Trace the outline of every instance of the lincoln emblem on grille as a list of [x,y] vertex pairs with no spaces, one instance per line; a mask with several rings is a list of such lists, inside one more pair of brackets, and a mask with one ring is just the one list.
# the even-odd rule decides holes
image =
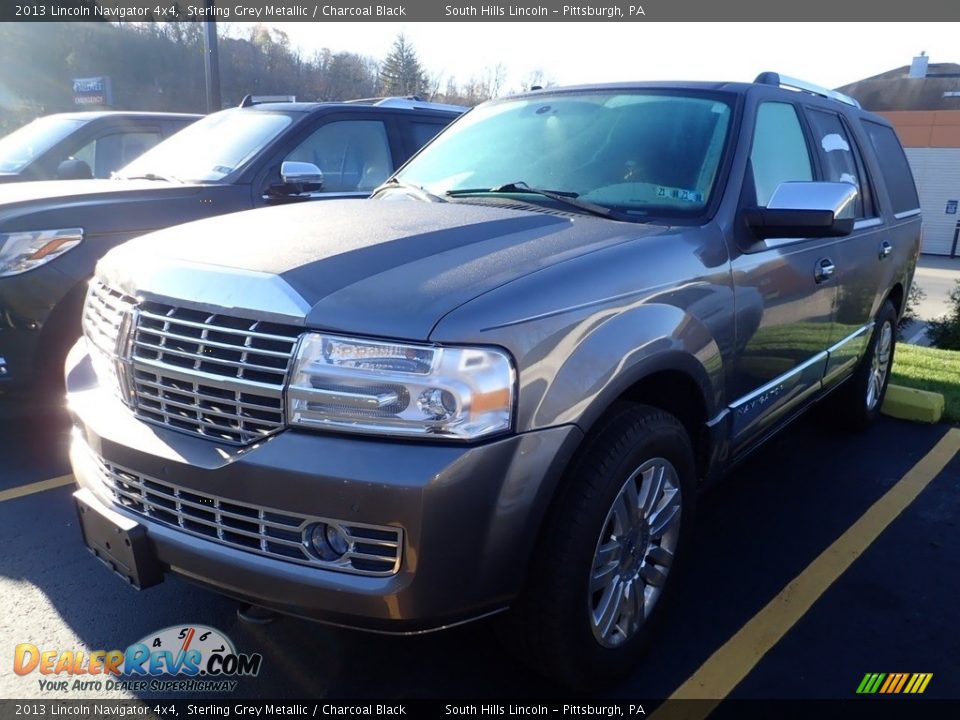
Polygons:
[[139,321],[139,310],[135,307],[130,307],[123,312],[119,325],[115,345],[115,362],[116,374],[122,400],[128,405],[133,405],[135,400],[135,384],[133,364],[133,357],[136,334]]

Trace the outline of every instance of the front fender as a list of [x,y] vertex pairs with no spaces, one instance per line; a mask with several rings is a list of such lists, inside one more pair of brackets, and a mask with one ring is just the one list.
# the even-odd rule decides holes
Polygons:
[[547,386],[532,415],[531,428],[537,428],[572,423],[587,431],[604,411],[632,386],[644,378],[661,371],[681,372],[695,382],[700,392],[710,418],[722,404],[723,366],[720,349],[707,327],[695,317],[674,306],[645,303],[590,326],[576,342],[571,353],[559,361],[557,372]]

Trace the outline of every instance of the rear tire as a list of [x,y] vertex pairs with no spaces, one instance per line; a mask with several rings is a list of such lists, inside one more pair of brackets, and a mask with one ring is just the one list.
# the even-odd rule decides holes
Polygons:
[[855,431],[865,430],[879,415],[890,379],[895,354],[897,314],[893,304],[887,299],[877,313],[872,334],[866,350],[855,372],[835,394],[833,407],[836,411],[836,419],[843,428]]
[[610,412],[569,469],[558,498],[541,534],[526,588],[500,626],[501,636],[533,669],[572,688],[586,690],[615,682],[629,673],[645,649],[676,584],[677,572],[692,530],[695,486],[694,456],[687,432],[675,417],[653,407],[621,403]]

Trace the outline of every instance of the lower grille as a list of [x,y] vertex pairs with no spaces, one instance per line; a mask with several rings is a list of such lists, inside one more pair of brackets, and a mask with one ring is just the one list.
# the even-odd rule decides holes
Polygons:
[[[171,483],[147,477],[95,457],[103,483],[117,504],[151,520],[224,545],[291,562],[360,575],[385,576],[394,574],[399,570],[402,548],[402,530],[396,527],[349,523],[333,519],[301,515],[242,503],[186,489]],[[334,561],[317,558],[307,546],[309,530],[320,523],[335,524],[344,531],[350,549],[340,558]]]

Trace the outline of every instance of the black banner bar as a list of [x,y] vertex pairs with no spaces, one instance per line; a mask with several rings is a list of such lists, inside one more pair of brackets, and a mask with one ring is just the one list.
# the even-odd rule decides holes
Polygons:
[[726,700],[721,703],[705,700],[664,701],[580,699],[554,700],[406,700],[398,701],[302,700],[157,699],[147,700],[0,700],[0,719],[25,718],[36,720],[82,718],[143,718],[150,720],[225,718],[265,720],[307,718],[499,718],[512,720],[540,717],[565,718],[651,718],[658,720],[806,720],[813,718],[852,720],[915,720],[954,720],[960,710],[960,700],[872,696],[849,700]]
[[0,21],[197,21],[260,22],[283,21],[332,22],[344,21],[505,22],[553,22],[760,21],[838,21],[853,22],[876,21],[960,21],[960,3],[937,0],[913,0],[906,2],[891,0],[804,0],[800,2],[771,2],[767,0],[632,0],[619,0],[514,0],[510,2],[479,0],[384,0],[370,3],[363,0],[218,0],[211,6],[203,0],[37,0],[1,3]]

